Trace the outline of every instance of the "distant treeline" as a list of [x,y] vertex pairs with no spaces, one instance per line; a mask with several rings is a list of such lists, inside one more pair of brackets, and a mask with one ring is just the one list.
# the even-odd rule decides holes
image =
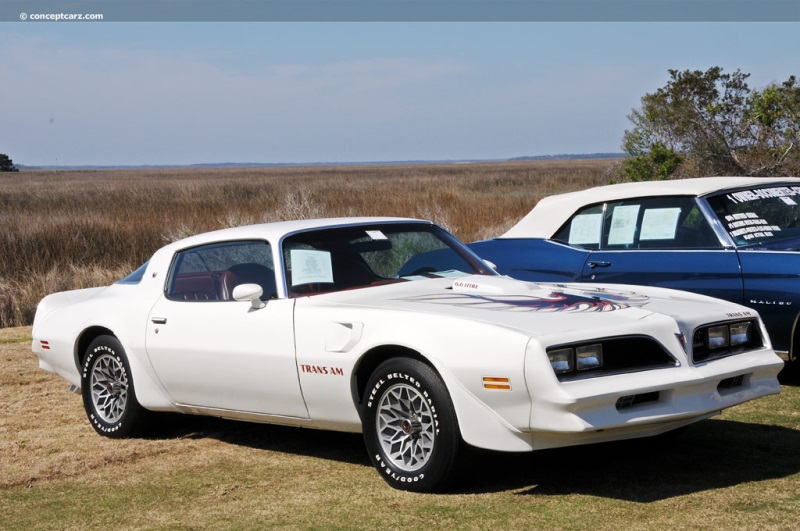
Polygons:
[[606,159],[623,158],[627,156],[626,153],[604,153],[582,154],[564,154],[552,155],[526,156],[507,159],[510,161],[526,161],[549,160],[570,160],[593,159]]
[[349,166],[395,164],[431,164],[497,162],[564,160],[607,159],[621,158],[625,157],[626,153],[594,153],[592,154],[569,154],[526,156],[507,159],[489,160],[416,160],[394,161],[346,162],[264,163],[249,162],[245,163],[205,163],[181,165],[67,165],[31,166],[16,164],[17,168],[22,171],[29,170],[96,170],[157,169],[200,168],[233,168],[311,166]]

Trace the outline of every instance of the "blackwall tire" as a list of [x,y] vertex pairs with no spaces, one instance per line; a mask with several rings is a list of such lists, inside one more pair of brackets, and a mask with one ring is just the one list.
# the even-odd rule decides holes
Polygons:
[[364,400],[363,431],[366,446],[373,464],[387,483],[397,489],[419,492],[438,492],[447,488],[455,470],[461,445],[461,438],[453,405],[444,383],[433,369],[420,361],[408,358],[395,358],[382,363],[373,373],[368,383]]
[[150,413],[139,405],[136,395],[129,363],[122,344],[114,336],[98,336],[88,347],[84,357],[82,369],[82,394],[85,411],[92,426],[98,434],[111,438],[124,438],[140,435],[146,430]]

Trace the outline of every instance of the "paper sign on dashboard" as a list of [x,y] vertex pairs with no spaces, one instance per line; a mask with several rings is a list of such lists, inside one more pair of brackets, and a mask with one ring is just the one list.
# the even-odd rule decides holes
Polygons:
[[372,240],[388,240],[388,238],[382,231],[378,230],[367,230],[366,233]]
[[292,286],[313,283],[333,283],[331,253],[326,251],[294,249],[290,251],[290,256],[292,267]]

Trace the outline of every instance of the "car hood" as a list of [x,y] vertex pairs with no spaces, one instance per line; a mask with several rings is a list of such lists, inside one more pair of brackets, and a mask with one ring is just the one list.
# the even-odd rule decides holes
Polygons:
[[456,278],[413,281],[309,297],[309,301],[364,308],[418,312],[443,315],[487,322],[506,328],[516,329],[530,335],[558,334],[575,330],[608,329],[644,319],[657,314],[670,316],[686,334],[699,324],[757,315],[754,311],[732,303],[690,293],[666,289],[619,285],[563,284],[530,283],[500,276],[473,275]]

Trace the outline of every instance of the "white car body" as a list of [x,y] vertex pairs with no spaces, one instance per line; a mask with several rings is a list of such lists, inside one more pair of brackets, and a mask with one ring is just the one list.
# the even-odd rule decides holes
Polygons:
[[[34,321],[32,346],[42,369],[58,374],[78,388],[86,381],[85,349],[93,336],[113,335],[125,349],[138,402],[147,411],[170,411],[361,433],[365,408],[372,398],[366,382],[379,362],[392,357],[413,358],[432,368],[444,384],[456,415],[460,439],[475,447],[514,452],[654,435],[713,416],[726,408],[780,391],[777,375],[784,364],[774,353],[757,312],[742,306],[684,292],[635,286],[539,285],[490,274],[437,273],[379,285],[317,294],[293,295],[284,271],[286,237],[328,227],[371,228],[371,237],[377,240],[396,223],[431,228],[428,222],[387,218],[359,218],[277,223],[236,228],[190,237],[156,251],[138,282],[59,293],[43,298]],[[213,242],[264,240],[280,252],[273,253],[277,297],[261,304],[246,292],[252,285],[233,291],[237,299],[222,302],[171,300],[166,296],[177,253]],[[652,339],[672,360],[665,366],[619,370],[559,380],[548,357],[548,348],[627,337]],[[759,343],[751,349],[700,363],[692,362],[692,335],[704,326],[745,320],[752,322]]]

